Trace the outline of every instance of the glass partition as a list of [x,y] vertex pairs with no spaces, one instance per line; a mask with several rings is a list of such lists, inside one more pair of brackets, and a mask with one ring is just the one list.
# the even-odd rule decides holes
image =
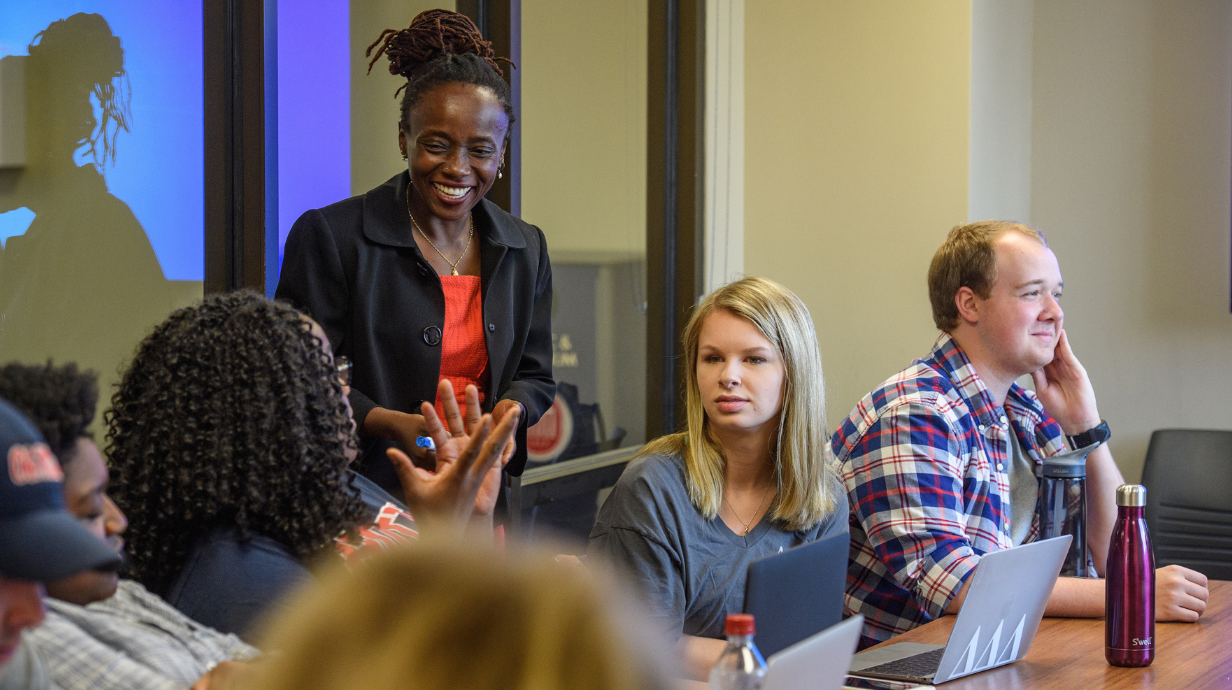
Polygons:
[[[560,474],[560,464],[575,461],[579,471],[595,464],[595,455],[639,447],[645,441],[646,261],[647,4],[645,0],[580,3],[564,0],[522,0],[522,217],[545,231],[552,259],[554,284],[553,333],[553,369],[558,388],[555,406],[528,434],[529,468],[552,466],[541,474]],[[529,525],[550,527],[584,539],[589,532],[599,500],[607,493],[589,485],[574,496],[557,496],[537,508],[528,506]],[[617,462],[629,454],[612,453]]]

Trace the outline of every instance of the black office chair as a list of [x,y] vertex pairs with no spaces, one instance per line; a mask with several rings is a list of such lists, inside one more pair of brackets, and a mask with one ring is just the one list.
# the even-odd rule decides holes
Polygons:
[[1201,572],[1212,579],[1232,580],[1232,431],[1184,429],[1156,430],[1152,435],[1143,472],[1143,483],[1147,490],[1146,518],[1152,539],[1157,567],[1176,564]]

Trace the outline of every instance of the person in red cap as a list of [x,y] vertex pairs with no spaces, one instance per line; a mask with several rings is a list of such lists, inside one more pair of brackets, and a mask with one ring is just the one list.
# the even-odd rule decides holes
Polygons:
[[63,476],[57,460],[32,424],[7,402],[0,400],[0,541],[0,688],[36,688],[47,681],[39,660],[28,651],[20,649],[22,630],[38,625],[43,619],[43,583],[58,580],[89,570],[114,570],[121,564],[118,554],[94,537],[65,510],[61,485]]

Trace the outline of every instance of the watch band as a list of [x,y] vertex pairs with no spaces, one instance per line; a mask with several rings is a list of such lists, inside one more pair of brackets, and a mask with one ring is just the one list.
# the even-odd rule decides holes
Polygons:
[[1066,437],[1074,450],[1091,445],[1107,442],[1111,436],[1110,428],[1106,420],[1101,420],[1100,424],[1092,428],[1078,434]]

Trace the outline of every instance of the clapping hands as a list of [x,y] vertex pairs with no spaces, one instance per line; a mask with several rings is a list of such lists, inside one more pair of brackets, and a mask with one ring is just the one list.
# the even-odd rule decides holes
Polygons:
[[474,515],[490,519],[501,487],[501,470],[512,454],[515,435],[522,411],[517,404],[497,420],[491,415],[481,415],[477,389],[469,385],[464,392],[467,414],[464,422],[449,380],[441,380],[437,393],[443,405],[446,419],[442,424],[433,406],[425,402],[421,407],[426,432],[436,446],[436,473],[416,466],[406,454],[392,447],[387,453],[399,476],[408,506],[417,522],[453,529],[461,528]]

